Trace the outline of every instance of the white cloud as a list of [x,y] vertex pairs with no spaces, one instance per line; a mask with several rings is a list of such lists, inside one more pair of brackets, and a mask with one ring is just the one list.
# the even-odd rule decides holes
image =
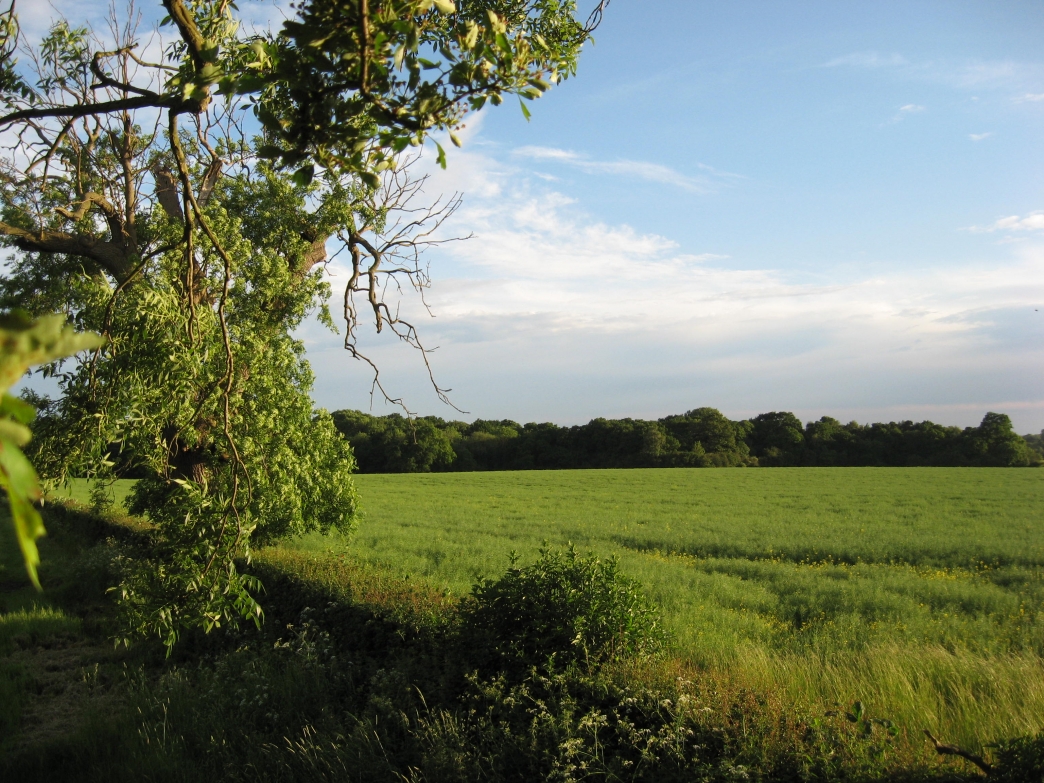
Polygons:
[[[897,53],[886,54],[875,51],[867,51],[848,54],[823,63],[820,67],[827,68],[846,67],[890,72],[894,78],[924,83],[944,85],[957,90],[996,90],[1015,91],[1038,87],[1044,77],[1044,65],[1039,62],[1019,62],[1011,60],[962,60],[944,59],[912,61]],[[1039,101],[1044,99],[1044,94],[1026,92],[1022,97],[1014,98],[1015,102]]]
[[615,175],[675,186],[696,193],[709,193],[716,189],[720,180],[739,177],[737,175],[721,172],[705,164],[697,163],[696,167],[707,174],[699,176],[689,176],[664,165],[650,162],[629,160],[605,161],[592,160],[586,156],[572,151],[555,148],[538,146],[524,146],[514,150],[513,154],[517,157],[571,166],[587,173]]
[[[488,195],[467,198],[451,229],[456,234],[475,233],[475,239],[453,245],[436,256],[448,276],[435,284],[429,299],[438,318],[433,328],[446,334],[468,332],[470,340],[496,341],[524,326],[535,334],[620,335],[705,348],[738,339],[744,345],[737,353],[758,352],[759,340],[812,333],[842,353],[856,354],[854,346],[874,344],[876,354],[907,350],[927,361],[933,354],[967,350],[988,321],[971,314],[1044,301],[1044,267],[1037,258],[998,269],[993,263],[961,270],[931,269],[851,280],[809,282],[773,268],[740,268],[734,257],[728,267],[713,263],[730,258],[723,252],[690,252],[669,238],[621,224],[609,224],[588,216],[574,200],[503,165],[462,161],[477,154],[464,149],[451,160],[450,170],[461,165],[484,169],[477,179]],[[571,162],[585,159],[568,150],[529,148],[528,157]],[[1044,212],[1021,218],[998,220],[997,229],[1028,229],[1044,223]],[[434,172],[431,185],[440,190],[445,172]]]
[[981,141],[990,137],[994,135],[993,132],[986,132],[978,134],[969,134],[969,139],[975,142]]
[[900,106],[894,116],[887,122],[882,124],[882,127],[899,123],[903,121],[905,117],[912,115],[921,113],[926,110],[926,106],[911,103]]
[[1025,66],[1009,60],[1003,61],[979,61],[968,63],[953,70],[952,78],[959,86],[970,87],[1000,83],[1009,82],[1019,77],[1025,69]]
[[910,64],[908,60],[898,53],[882,54],[875,51],[865,51],[839,57],[822,64],[822,67],[828,67],[849,66],[867,68],[897,67]]
[[[453,401],[476,416],[576,423],[597,416],[657,416],[707,403],[735,416],[790,408],[820,415],[858,409],[861,420],[916,416],[895,412],[936,406],[945,423],[976,423],[986,410],[1016,410],[1008,401],[1030,406],[1018,425],[1029,431],[1044,412],[1036,402],[1044,377],[1035,367],[1044,367],[1040,322],[1032,311],[1044,301],[1044,248],[1026,243],[1008,246],[1009,258],[953,268],[918,268],[916,261],[894,271],[813,279],[783,269],[746,266],[732,247],[682,247],[670,237],[590,216],[578,202],[517,166],[520,159],[572,164],[587,158],[567,150],[536,148],[500,159],[477,139],[452,154],[448,172],[431,168],[431,193],[464,190],[467,199],[447,231],[476,236],[432,254],[434,283],[428,297],[436,319],[417,321],[428,344],[441,346],[433,361],[439,381],[456,389]],[[328,407],[367,406],[369,386],[364,373],[346,361],[329,335],[308,344],[318,380],[317,400]],[[430,396],[414,356],[374,341],[368,345],[398,392],[415,402]],[[1044,219],[1044,212],[1014,219],[1022,229]]]
[[1037,102],[1044,101],[1044,93],[1027,93],[1012,100],[1014,103]]
[[967,230],[977,233],[990,233],[1000,231],[1037,231],[1044,230],[1044,209],[1027,214],[1024,218],[1017,215],[1002,218],[987,226],[982,227],[978,226],[970,226]]

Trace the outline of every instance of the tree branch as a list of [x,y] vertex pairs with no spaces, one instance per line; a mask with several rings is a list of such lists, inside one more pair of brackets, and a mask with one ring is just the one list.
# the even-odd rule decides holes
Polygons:
[[925,729],[924,733],[932,742],[937,752],[941,755],[952,755],[960,757],[974,764],[988,776],[992,773],[993,767],[981,757],[964,750],[957,746],[942,743],[933,736],[929,730]]
[[163,0],[163,5],[167,10],[172,20],[176,25],[183,40],[187,46],[189,55],[197,72],[201,71],[208,61],[203,55],[205,40],[199,30],[191,14],[180,0]]
[[101,59],[108,57],[130,54],[130,48],[126,48],[109,52],[96,52],[91,62],[90,67],[97,80],[96,84],[92,85],[92,89],[101,89],[105,87],[112,87],[123,92],[128,92],[149,97],[159,97],[157,93],[146,89],[137,87],[117,80],[104,73],[101,68]]
[[0,221],[0,235],[8,237],[15,246],[26,252],[57,253],[79,256],[93,261],[120,283],[127,278],[133,270],[126,248],[120,243],[102,240],[90,235],[44,230],[33,232]]
[[152,93],[152,94],[97,103],[84,103],[74,105],[22,110],[0,117],[0,128],[20,121],[53,117],[66,117],[75,118],[105,114],[126,110],[144,108],[166,108],[176,114],[195,113],[201,110],[201,101],[189,99]]

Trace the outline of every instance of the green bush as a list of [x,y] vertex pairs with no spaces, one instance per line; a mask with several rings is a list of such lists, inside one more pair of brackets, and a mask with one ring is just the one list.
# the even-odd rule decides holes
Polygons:
[[1034,736],[1022,737],[1001,743],[996,747],[994,771],[988,778],[999,783],[1042,783],[1044,779],[1044,732]]
[[462,608],[463,634],[466,650],[481,670],[489,672],[525,670],[538,665],[554,669],[577,665],[590,670],[608,662],[655,654],[664,647],[665,636],[658,613],[637,582],[620,573],[617,560],[581,556],[572,545],[566,552],[542,549],[538,561],[524,568],[517,567],[515,556],[506,574],[497,580],[483,580],[474,586],[471,598]]

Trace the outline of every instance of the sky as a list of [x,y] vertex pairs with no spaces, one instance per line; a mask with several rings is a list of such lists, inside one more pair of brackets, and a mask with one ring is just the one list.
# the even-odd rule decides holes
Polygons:
[[[786,409],[807,421],[827,415],[846,421],[929,420],[959,426],[977,425],[987,410],[1008,413],[1020,433],[1044,430],[1044,4],[1038,2],[881,2],[612,0],[593,44],[586,46],[576,75],[531,104],[528,123],[514,100],[470,117],[444,172],[425,156],[428,197],[461,192],[464,200],[445,234],[473,237],[429,252],[431,317],[409,296],[401,304],[418,322],[437,379],[463,414],[438,401],[417,353],[385,336],[363,335],[362,344],[380,364],[386,388],[421,415],[580,424],[596,416],[654,418],[708,405],[735,419]],[[312,320],[299,330],[316,376],[314,399],[328,409],[395,410],[370,396],[370,375],[340,348],[341,339]],[[334,290],[348,275],[335,261],[330,268]]]
[[[462,150],[451,150],[446,173],[429,164],[431,194],[461,192],[465,201],[448,230],[474,238],[430,253],[432,319],[417,314],[436,375],[464,416],[437,401],[417,356],[390,341],[366,339],[392,392],[421,414],[577,424],[597,416],[653,418],[708,405],[735,419],[786,409],[809,421],[827,415],[846,421],[922,420],[971,427],[988,411],[1008,412],[1020,433],[1044,430],[1044,4],[1037,2],[642,2],[614,0],[575,76],[532,104],[529,123],[513,101],[469,119]],[[315,400],[327,408],[371,409],[369,377],[339,349],[339,340],[316,325],[302,331],[317,378]],[[392,411],[376,399],[373,413]]]

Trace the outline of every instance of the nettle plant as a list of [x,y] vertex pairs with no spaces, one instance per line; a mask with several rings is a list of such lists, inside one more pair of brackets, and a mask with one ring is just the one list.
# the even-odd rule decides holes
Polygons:
[[357,349],[357,333],[367,320],[427,355],[416,330],[385,293],[425,289],[429,282],[420,254],[438,241],[438,229],[460,204],[459,196],[424,202],[424,179],[413,177],[405,153],[437,131],[454,132],[468,113],[512,94],[530,100],[571,73],[606,0],[585,27],[570,0],[305,0],[277,33],[253,33],[240,23],[234,3],[163,0],[165,26],[177,34],[156,61],[148,59],[137,12],[112,13],[105,35],[60,19],[20,64],[15,59],[18,28],[12,6],[0,27],[0,127],[12,141],[1,164],[5,186],[0,197],[0,239],[16,251],[0,284],[2,303],[36,315],[58,312],[79,329],[101,333],[106,343],[78,364],[49,366],[63,393],[56,402],[41,400],[33,455],[45,477],[137,475],[132,510],[152,519],[155,539],[142,563],[126,572],[118,589],[125,611],[126,637],[157,634],[170,647],[184,629],[261,619],[257,581],[242,574],[252,543],[313,530],[350,529],[356,516],[351,453],[326,413],[311,408],[312,375],[293,330],[313,311],[333,327],[326,303],[331,290],[323,274],[333,246],[351,268],[343,289],[344,347],[372,369],[375,389],[384,394],[375,365]]

